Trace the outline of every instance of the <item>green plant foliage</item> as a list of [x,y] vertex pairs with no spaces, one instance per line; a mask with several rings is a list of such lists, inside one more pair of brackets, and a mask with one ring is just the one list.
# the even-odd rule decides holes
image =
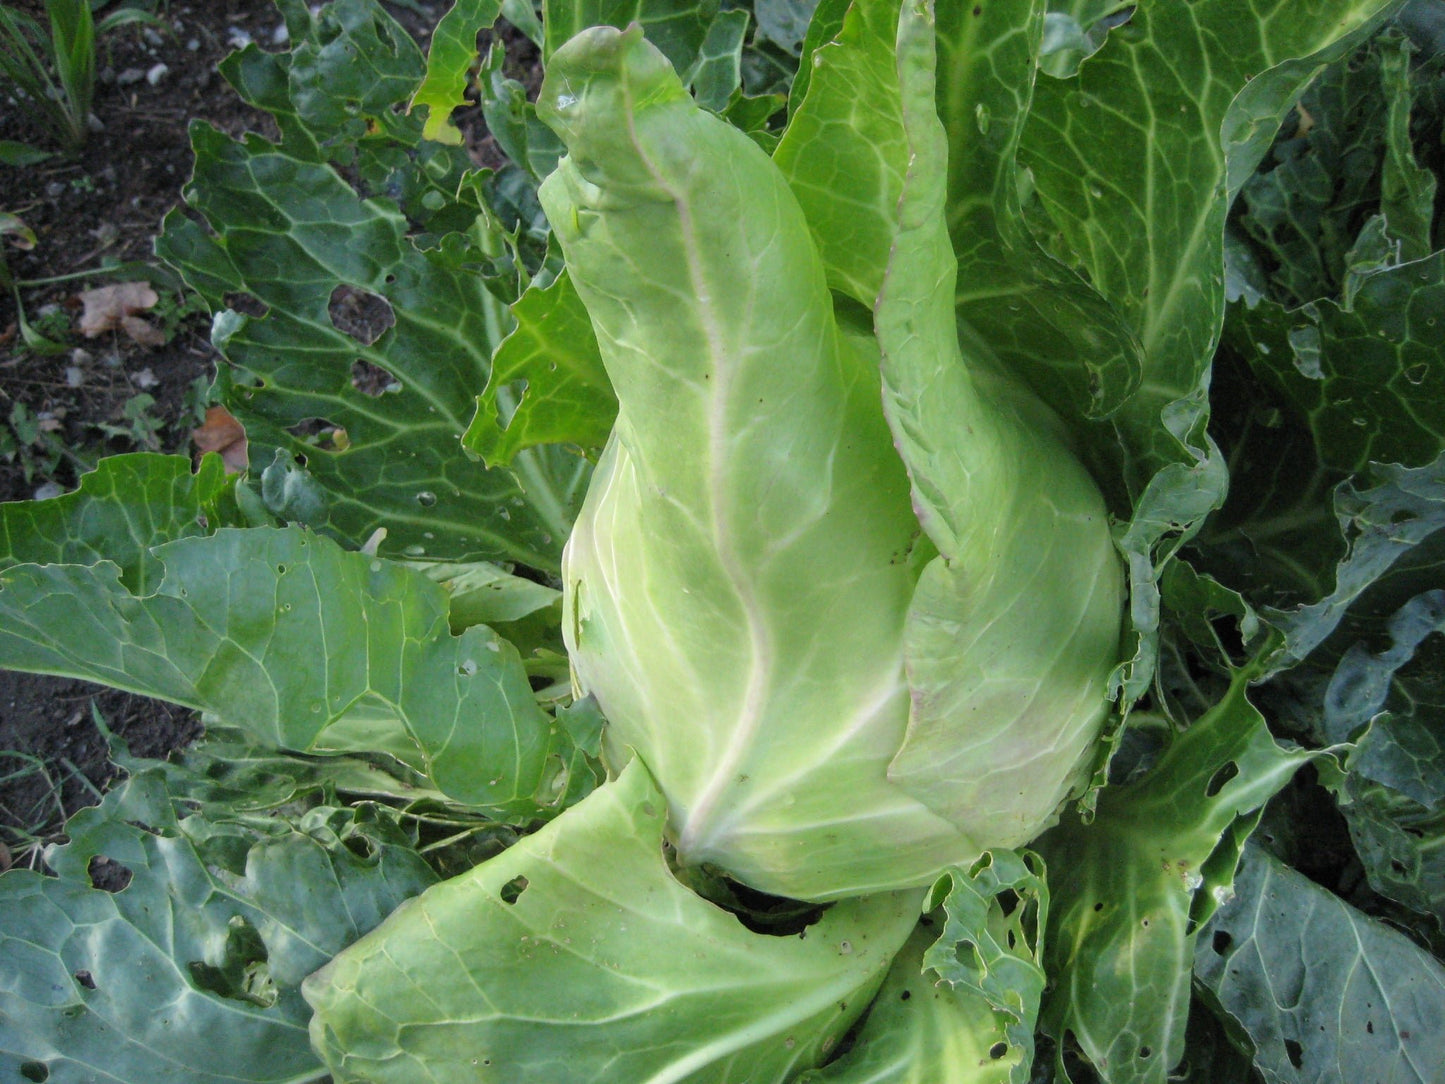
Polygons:
[[[595,457],[606,442],[616,415],[616,398],[600,356],[588,314],[567,273],[560,274],[547,287],[532,286],[511,309],[518,325],[496,350],[490,382],[477,401],[478,411],[464,435],[463,444],[493,466],[507,466],[521,449],[543,444],[574,443]],[[508,405],[510,417],[503,421],[503,390],[524,373],[526,384]]]
[[[421,120],[396,116],[390,107],[420,84],[425,63],[403,30],[372,4],[340,4],[315,17],[298,5],[284,5],[297,49],[278,58],[251,47],[227,61],[225,73],[250,101],[276,115],[284,136],[279,146],[251,137],[240,143],[201,123],[192,130],[198,165],[188,190],[210,230],[176,210],[157,246],[216,313],[215,341],[234,367],[223,401],[246,426],[253,460],[265,465],[279,449],[303,464],[323,499],[304,519],[358,545],[381,525],[388,530],[382,552],[447,560],[500,559],[555,570],[587,464],[565,452],[529,451],[511,472],[489,471],[457,450],[507,317],[488,268],[505,246],[500,231],[476,222],[482,210],[474,190],[460,185],[459,153],[421,140]],[[352,159],[363,177],[360,193],[329,162]],[[317,428],[345,431],[345,445],[307,439]],[[451,222],[461,227],[439,244],[433,232]],[[368,56],[369,68],[358,68],[348,57]],[[388,135],[368,140],[369,123]],[[399,202],[379,195],[400,189]]]
[[[886,894],[836,905],[798,938],[755,933],[675,880],[662,857],[667,804],[638,760],[617,779],[492,861],[427,893],[309,981],[305,993],[317,1012],[312,1022],[315,1045],[342,1078],[406,1082],[429,1076],[435,1079],[780,1079],[827,1054],[862,1011],[918,918],[919,893]],[[706,959],[689,981],[679,982],[678,959]],[[405,997],[376,1005],[367,990],[409,990]],[[571,988],[591,991],[578,1001],[556,995]],[[659,1032],[653,1013],[661,1011],[674,1023]]]
[[1432,1012],[1445,992],[1445,968],[1397,931],[1365,917],[1253,845],[1247,849],[1236,880],[1235,898],[1200,931],[1196,973],[1223,1009],[1240,1022],[1253,1045],[1255,1068],[1270,1082],[1306,1081],[1337,1074],[1344,1079],[1356,1075],[1423,1084],[1434,1079],[1445,1052]]
[[[1013,1084],[1433,1080],[1445,1010],[1445,658],[1445,426],[1440,381],[1445,2],[1370,0],[986,0],[976,5],[880,0],[547,0],[459,0],[424,56],[373,0],[281,1],[291,51],[242,50],[222,67],[244,98],[276,119],[276,141],[195,126],[196,172],[159,245],[211,308],[226,367],[217,392],[247,427],[253,466],[243,478],[151,454],[106,461],[73,495],[0,509],[0,664],[101,680],[202,708],[205,744],[163,766],[114,752],[131,781],[69,827],[70,845],[26,857],[59,875],[0,876],[0,1078],[81,1082],[100,1048],[121,1050],[119,1080],[188,1080],[199,1049],[226,1051],[222,1079],[571,1084]],[[538,45],[548,70],[536,101],[517,77],[502,17]],[[477,169],[457,139],[473,97],[504,164]],[[130,869],[132,886],[112,896],[84,879],[99,853]],[[145,960],[136,979],[97,951]]]
[[[363,554],[346,552],[327,540],[297,529],[225,529],[207,537],[182,538],[146,551],[154,580],[132,575],[133,590],[115,563],[15,565],[0,574],[0,607],[6,616],[0,647],[10,666],[84,677],[208,711],[271,747],[304,751],[349,748],[356,742],[391,754],[428,776],[439,790],[467,803],[522,819],[540,815],[565,792],[566,738],[533,700],[516,648],[482,625],[451,635],[445,593],[421,574]],[[89,614],[85,635],[76,637],[76,612]],[[301,669],[293,661],[311,655],[313,661]]]
[[1151,772],[1133,784],[1106,788],[1091,822],[1070,818],[1037,841],[1051,871],[1051,890],[1058,906],[1044,963],[1058,984],[1045,1005],[1044,1021],[1053,1036],[1072,1035],[1093,1064],[1111,1066],[1110,1081],[1160,1081],[1182,1057],[1189,998],[1193,930],[1227,897],[1239,851],[1265,803],[1312,753],[1280,748],[1269,735],[1263,719],[1244,696],[1247,673],[1237,677],[1228,696],[1171,743]]
[[49,500],[0,504],[0,569],[23,563],[85,565],[107,560],[120,568],[120,581],[130,590],[145,594],[160,581],[162,569],[150,549],[163,542],[204,534],[243,522],[234,498],[234,479],[226,476],[219,456],[204,456],[196,473],[186,458],[138,453],[107,458],[92,472],[83,476],[77,491]]
[[[320,1079],[321,1069],[306,1039],[307,1010],[298,990],[303,977],[436,879],[394,823],[351,809],[320,806],[290,816],[207,818],[188,814],[161,766],[145,767],[111,793],[102,805],[74,816],[66,826],[69,842],[46,853],[53,876],[18,869],[0,877],[0,904],[7,918],[0,932],[8,979],[0,999],[0,1070],[8,1081],[104,1080],[132,1084],[191,1084],[200,1079],[239,1084],[273,1084]],[[129,882],[97,888],[91,880],[98,861]]]

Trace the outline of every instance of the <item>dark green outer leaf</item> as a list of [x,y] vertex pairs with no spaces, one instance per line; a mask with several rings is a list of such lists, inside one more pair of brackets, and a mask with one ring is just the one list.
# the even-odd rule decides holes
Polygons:
[[1378,466],[1340,485],[1333,496],[1336,527],[1349,549],[1333,570],[1333,583],[1319,583],[1315,601],[1291,610],[1266,610],[1263,615],[1286,634],[1285,646],[1270,662],[1276,670],[1288,668],[1311,654],[1333,636],[1342,641],[1341,650],[1375,629],[1377,620],[1387,617],[1421,591],[1438,586],[1445,557],[1445,459],[1445,452],[1432,463],[1416,470],[1393,465]]
[[624,30],[634,22],[641,24],[648,41],[660,49],[685,82],[698,57],[713,21],[728,16],[719,12],[717,3],[706,0],[547,0],[544,22],[545,34],[544,55],[548,58],[564,43],[589,26],[609,26]]
[[[595,457],[606,441],[616,416],[617,402],[602,362],[587,311],[565,271],[545,288],[530,288],[512,308],[518,327],[501,343],[493,359],[491,378],[483,394],[477,398],[477,412],[461,441],[493,467],[508,466],[519,450],[545,443],[568,443]],[[527,385],[519,400],[507,385],[523,379]],[[502,409],[505,398],[512,398],[511,415],[503,426]]]
[[[17,565],[0,574],[0,664],[20,669],[77,676],[206,710],[268,745],[302,751],[339,747],[326,729],[343,718],[363,725],[367,749],[387,749],[430,777],[449,797],[509,816],[532,817],[555,800],[562,752],[560,733],[536,705],[515,649],[483,625],[450,635],[445,592],[420,574],[367,555],[348,552],[303,530],[254,528],[171,542],[152,551],[165,575],[151,593],[136,595],[121,585],[116,565]],[[353,730],[343,729],[342,749],[358,745]]]
[[1255,1064],[1270,1084],[1368,1081],[1377,1084],[1435,1084],[1445,1060],[1445,968],[1399,933],[1373,921],[1254,846],[1246,849],[1235,882],[1235,895],[1202,930],[1194,963],[1195,975],[1227,1013],[1241,1024],[1256,1047]]
[[1056,985],[1045,1001],[1042,1025],[1057,1041],[1071,1036],[1109,1084],[1161,1084],[1182,1057],[1195,929],[1226,896],[1240,850],[1264,803],[1315,753],[1282,749],[1271,739],[1264,720],[1244,696],[1248,675],[1238,675],[1226,699],[1173,740],[1154,768],[1137,782],[1106,788],[1099,797],[1095,819],[1089,825],[1071,816],[1035,842],[1048,863],[1052,913],[1045,954],[1046,970]]
[[1242,180],[1238,201],[1230,216],[1235,231],[1260,260],[1260,282],[1271,299],[1290,307],[1342,294],[1360,225],[1379,208],[1383,146],[1392,128],[1387,122],[1390,104],[1385,98],[1380,51],[1371,42],[1332,64],[1302,93],[1292,120],[1288,119],[1258,169]]
[[373,128],[388,132],[403,127],[415,130],[417,118],[395,118],[391,108],[407,99],[424,75],[424,59],[413,37],[374,0],[337,0],[315,12],[301,0],[283,0],[279,6],[297,11],[295,16],[288,15],[288,23],[310,20],[305,31],[291,30],[290,92],[304,123],[326,143],[340,143],[364,137]]
[[1218,337],[1224,309],[1222,248],[1225,215],[1232,192],[1266,152],[1280,119],[1321,62],[1285,63],[1293,58],[1311,57],[1364,30],[1388,7],[1388,0],[1292,0],[1247,8],[1232,0],[1202,0],[1191,4],[1142,3],[1071,80],[1040,80],[1021,147],[1021,159],[1035,174],[1041,199],[1062,238],[1063,255],[1086,272],[1091,284],[1121,313],[1140,338],[1145,358],[1144,383],[1116,418],[1130,452],[1155,465],[1178,461],[1181,443],[1197,449],[1200,438],[1160,427],[1161,411],[1198,393]]
[[240,521],[233,495],[234,479],[227,477],[218,455],[204,456],[195,475],[186,457],[138,453],[104,458],[94,471],[81,476],[78,490],[50,500],[0,503],[0,569],[19,564],[88,564],[107,559],[120,567],[123,586],[139,595],[151,592],[159,582],[162,570],[150,547],[175,539],[203,534]]
[[[1350,835],[1370,885],[1377,893],[1433,919],[1437,929],[1445,929],[1445,808],[1424,805],[1391,788],[1356,772],[1345,774],[1330,784],[1349,827]],[[1387,745],[1387,737],[1373,744]]]
[[1256,373],[1305,415],[1324,463],[1334,469],[1356,473],[1370,460],[1419,467],[1430,463],[1445,449],[1445,252],[1363,276],[1348,307],[1327,298],[1290,311],[1271,301],[1262,301],[1252,310],[1238,310],[1231,316],[1230,328]]
[[[382,525],[389,531],[383,551],[450,559],[503,559],[554,570],[580,493],[536,467],[524,490],[509,473],[489,471],[462,454],[458,443],[489,370],[489,353],[500,337],[495,305],[478,267],[486,256],[456,235],[442,248],[422,250],[407,235],[407,222],[391,204],[362,199],[331,168],[298,160],[254,137],[242,145],[201,124],[192,131],[198,160],[190,197],[217,233],[213,236],[175,212],[157,246],[217,312],[214,342],[241,374],[227,398],[246,426],[254,460],[264,464],[275,447],[299,456],[330,497],[323,525],[358,543]],[[345,447],[302,440],[292,430],[314,420],[346,431]],[[389,377],[388,390],[361,387],[354,370],[360,360]],[[230,296],[247,293],[270,310],[249,318],[227,309]]]
[[[0,876],[0,1077],[9,1082],[48,1080],[50,1084],[295,1084],[319,1080],[324,1072],[306,1038],[307,1009],[298,991],[301,979],[436,878],[391,827],[367,822],[352,811],[316,809],[296,824],[273,818],[265,831],[192,817],[177,821],[162,771],[151,768],[125,782],[98,808],[84,810],[67,824],[70,843],[47,854],[58,878],[19,869]],[[92,887],[86,870],[97,855],[123,865],[131,877],[124,891],[112,893]]]
[[1417,595],[1389,619],[1390,647],[1374,654],[1362,642],[1352,645],[1340,660],[1324,695],[1323,728],[1327,736],[1357,740],[1343,770],[1321,777],[1337,797],[1371,886],[1378,892],[1434,919],[1445,929],[1445,634],[1445,591],[1437,589]]
[[1321,64],[1367,32],[1386,0],[1331,0],[1246,7],[1231,0],[1205,0],[1192,4],[1150,3],[1131,8],[1127,25],[1116,27],[1074,78],[1039,80],[1020,146],[1020,160],[1031,172],[1050,222],[1032,221],[1035,232],[1059,231],[1047,239],[1055,256],[1075,267],[1116,311],[1141,344],[1144,369],[1140,387],[1108,419],[1126,455],[1122,475],[1134,496],[1132,520],[1118,532],[1130,568],[1133,651],[1118,676],[1127,702],[1145,693],[1154,672],[1159,637],[1157,571],[1178,538],[1187,538],[1225,497],[1226,468],[1206,431],[1208,372],[1222,322],[1224,303],[1223,237],[1226,210],[1233,193],[1263,155],[1283,115]]
[[[1086,282],[1048,255],[1026,230],[1020,197],[1018,149],[1031,104],[1046,7],[1042,0],[1008,0],[991,4],[940,4],[939,105],[949,137],[949,228],[959,261],[958,313],[990,343],[1009,372],[1025,383],[1083,432],[1082,420],[1106,417],[1137,390],[1143,365],[1136,335]],[[1112,437],[1094,452],[1114,468],[1101,476],[1113,479],[1118,473]],[[1115,491],[1109,495],[1118,504],[1126,495]]]

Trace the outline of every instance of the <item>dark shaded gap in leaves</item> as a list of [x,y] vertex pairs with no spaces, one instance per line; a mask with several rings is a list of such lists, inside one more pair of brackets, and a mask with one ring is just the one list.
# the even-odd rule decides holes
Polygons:
[[511,905],[515,904],[522,894],[529,886],[529,880],[523,875],[518,875],[503,885],[499,893],[502,902]]
[[238,313],[254,318],[265,318],[269,312],[269,306],[259,298],[249,292],[233,291],[224,294],[223,301],[227,308]]
[[1212,776],[1206,788],[1206,796],[1212,798],[1218,795],[1227,784],[1240,773],[1238,766],[1234,761],[1230,761],[1220,767]]
[[375,398],[390,393],[400,392],[403,388],[402,382],[392,373],[382,366],[358,357],[351,366],[351,384],[356,390],[369,397]]
[[342,284],[333,289],[328,305],[328,314],[334,327],[366,346],[371,346],[389,329],[395,325],[396,318],[390,302],[382,296],[358,287]]
[[90,859],[87,868],[87,873],[93,887],[111,893],[117,893],[124,890],[131,883],[132,873],[129,868],[103,855],[97,855]]

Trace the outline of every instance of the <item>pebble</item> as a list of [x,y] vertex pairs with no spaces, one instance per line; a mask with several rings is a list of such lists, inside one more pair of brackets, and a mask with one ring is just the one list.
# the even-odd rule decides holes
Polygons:
[[153,87],[158,85],[164,77],[168,74],[170,69],[164,62],[153,65],[147,72],[145,76],[147,82]]
[[124,86],[135,84],[147,78],[147,74],[144,70],[134,67],[123,69],[116,77],[116,81],[119,85]]

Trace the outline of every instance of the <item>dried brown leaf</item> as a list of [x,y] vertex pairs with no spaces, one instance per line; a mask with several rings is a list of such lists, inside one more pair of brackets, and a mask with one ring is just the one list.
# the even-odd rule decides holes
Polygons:
[[244,426],[222,406],[209,406],[203,425],[192,431],[192,440],[201,453],[216,452],[221,455],[227,473],[240,473],[248,468],[248,448]]
[[137,315],[154,307],[159,299],[154,289],[145,281],[134,281],[118,283],[82,292],[77,296],[83,307],[79,323],[80,332],[89,339],[113,330],[123,330],[136,341],[146,345],[156,345],[164,340],[163,334]]
[[164,345],[167,340],[164,332],[157,328],[149,322],[141,317],[133,315],[128,315],[121,318],[120,326],[132,340],[142,345],[151,346],[157,346]]

